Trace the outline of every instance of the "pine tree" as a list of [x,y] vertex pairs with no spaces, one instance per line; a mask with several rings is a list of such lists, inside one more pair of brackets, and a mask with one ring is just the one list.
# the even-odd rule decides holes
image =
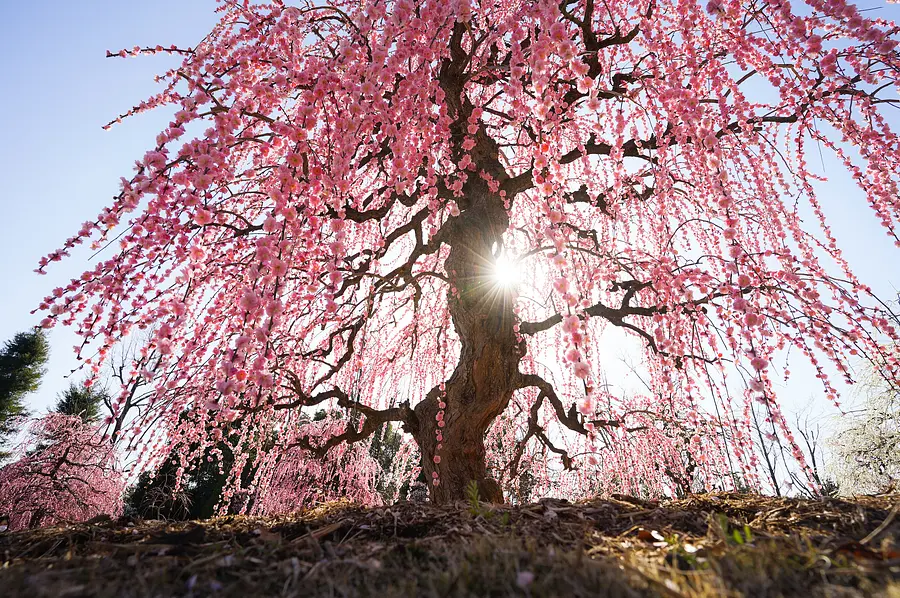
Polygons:
[[18,431],[17,423],[21,417],[27,414],[24,399],[26,395],[37,390],[45,371],[44,366],[49,358],[49,349],[44,333],[40,328],[16,334],[0,351],[0,458],[8,457],[8,453],[2,450],[11,435]]
[[109,402],[110,397],[108,392],[105,388],[85,385],[72,382],[69,387],[58,396],[54,411],[62,414],[78,416],[86,423],[95,421],[99,418],[102,405]]

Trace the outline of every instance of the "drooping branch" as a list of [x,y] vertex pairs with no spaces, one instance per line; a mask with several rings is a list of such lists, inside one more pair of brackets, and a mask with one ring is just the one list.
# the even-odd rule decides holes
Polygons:
[[519,374],[518,389],[538,388],[538,396],[530,406],[526,430],[522,439],[518,441],[512,457],[506,467],[515,476],[527,443],[533,436],[552,452],[560,456],[566,470],[575,468],[573,457],[564,449],[556,446],[546,435],[546,429],[539,423],[540,411],[546,399],[555,413],[557,421],[570,430],[584,436],[589,436],[592,432],[588,429],[587,424],[594,428],[619,428],[630,433],[647,429],[646,425],[636,426],[625,426],[624,421],[617,419],[587,419],[579,415],[574,404],[567,411],[552,385],[542,377],[536,374]]
[[[352,422],[348,426],[347,430],[340,434],[330,437],[322,444],[314,444],[310,436],[299,437],[283,448],[287,450],[293,447],[300,447],[322,459],[331,449],[342,444],[353,444],[366,439],[380,429],[382,425],[391,421],[406,421],[407,415],[403,407],[394,408],[386,410],[376,410],[368,408],[351,407],[355,410],[365,415],[362,427],[358,430],[354,428]],[[404,408],[408,412],[408,405]]]
[[285,448],[300,447],[322,457],[332,448],[344,443],[351,444],[368,438],[384,424],[393,421],[408,423],[414,416],[408,402],[403,402],[399,406],[386,409],[378,409],[370,407],[352,399],[348,394],[337,387],[311,396],[304,392],[299,378],[291,371],[285,373],[289,378],[292,390],[297,397],[296,401],[275,405],[274,410],[295,409],[317,405],[330,400],[335,400],[337,405],[344,409],[358,413],[364,417],[363,426],[358,430],[349,425],[345,432],[327,439],[323,444],[314,445],[311,438],[307,436],[296,439]]

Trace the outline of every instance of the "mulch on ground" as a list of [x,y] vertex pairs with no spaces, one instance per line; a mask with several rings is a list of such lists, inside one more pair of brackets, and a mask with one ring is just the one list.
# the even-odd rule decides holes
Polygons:
[[0,595],[9,597],[324,596],[531,596],[779,596],[836,597],[879,596],[900,598],[900,495],[846,499],[805,500],[730,494],[712,494],[656,503],[618,495],[577,504],[549,498],[526,506],[496,506],[479,503],[436,507],[423,503],[399,503],[390,507],[364,508],[338,502],[283,517],[229,516],[194,522],[139,521],[125,518],[0,535]]

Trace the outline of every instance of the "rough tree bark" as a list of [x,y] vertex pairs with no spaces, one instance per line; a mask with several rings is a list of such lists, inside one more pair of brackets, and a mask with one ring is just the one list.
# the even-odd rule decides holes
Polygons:
[[[451,319],[461,343],[460,357],[454,372],[446,383],[444,427],[439,429],[436,418],[441,398],[440,387],[435,387],[415,409],[415,422],[411,429],[421,451],[424,474],[431,481],[433,471],[438,473],[439,485],[431,485],[431,500],[438,504],[466,498],[466,487],[472,480],[477,483],[481,500],[503,503],[503,496],[498,483],[490,478],[486,467],[484,437],[490,424],[506,408],[519,382],[519,364],[524,353],[524,345],[516,339],[512,298],[494,283],[492,276],[493,263],[501,247],[501,236],[508,226],[509,218],[500,196],[490,191],[483,181],[476,179],[464,187],[464,197],[460,199],[463,210],[449,236],[450,253],[445,265],[452,287],[448,297]],[[442,442],[436,441],[438,429],[442,434]]]
[[[500,193],[492,191],[478,173],[486,172],[499,181],[509,178],[500,161],[498,146],[482,127],[475,135],[476,144],[469,153],[474,165],[460,197],[455,198],[462,213],[450,223],[444,242],[451,247],[445,266],[451,287],[448,298],[450,316],[461,343],[460,357],[454,372],[446,383],[444,427],[440,429],[436,419],[442,392],[437,386],[415,407],[413,421],[406,424],[421,450],[423,471],[429,481],[431,501],[438,504],[465,499],[468,483],[476,481],[482,501],[503,502],[504,498],[498,483],[489,476],[486,465],[485,434],[494,419],[504,411],[520,382],[519,366],[526,344],[517,342],[512,298],[495,284],[492,278],[492,266],[502,246],[502,237],[509,225],[509,214]],[[469,117],[474,107],[463,92],[467,55],[461,45],[464,27],[457,23],[450,41],[451,54],[441,68],[440,83],[445,93],[448,113],[454,120],[451,129],[457,153],[463,155]],[[438,474],[439,484],[431,482],[434,471]],[[443,441],[436,441],[439,428]]]

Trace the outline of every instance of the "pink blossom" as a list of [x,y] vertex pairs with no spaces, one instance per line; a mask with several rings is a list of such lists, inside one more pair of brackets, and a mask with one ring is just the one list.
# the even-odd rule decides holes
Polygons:
[[590,396],[586,396],[578,402],[578,411],[583,415],[587,416],[592,414],[594,410],[594,400]]
[[526,571],[521,571],[517,573],[516,582],[517,586],[523,589],[527,589],[533,582],[535,578],[534,572]]
[[198,245],[192,245],[189,251],[189,255],[193,261],[198,262],[204,260],[206,256],[206,252],[204,248]]
[[569,289],[569,282],[567,278],[563,277],[559,277],[553,280],[553,286],[558,293],[562,294],[566,293]]
[[762,318],[758,314],[752,313],[747,313],[744,317],[744,323],[746,326],[751,328],[757,326],[762,322]]
[[717,15],[724,14],[725,10],[725,3],[721,0],[709,0],[706,5],[706,11],[713,15]]
[[569,315],[563,318],[562,327],[564,331],[570,334],[575,331],[579,328],[580,322],[578,316],[574,315]]
[[282,277],[286,275],[288,271],[288,266],[286,262],[277,258],[270,263],[270,268],[273,275],[277,277]]
[[240,298],[239,305],[243,311],[252,311],[259,307],[260,303],[259,297],[252,289],[246,289]]
[[210,211],[205,209],[200,209],[194,216],[194,221],[197,225],[201,226],[205,226],[213,222],[213,216]]
[[555,22],[550,28],[549,32],[552,39],[558,42],[566,40],[568,36],[565,25],[560,22]]
[[768,360],[767,359],[758,356],[751,358],[751,365],[756,371],[761,371],[767,368],[768,364]]
[[587,378],[589,374],[589,367],[585,361],[579,361],[574,364],[574,372],[577,377],[583,379]]

